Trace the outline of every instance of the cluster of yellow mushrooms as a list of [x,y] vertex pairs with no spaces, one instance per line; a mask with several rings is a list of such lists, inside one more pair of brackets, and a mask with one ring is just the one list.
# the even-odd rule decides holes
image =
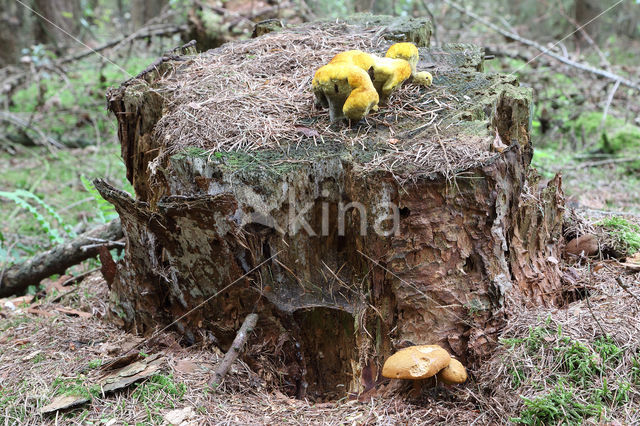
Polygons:
[[464,367],[458,360],[451,358],[450,354],[444,349],[437,345],[424,345],[420,346],[413,346],[402,349],[387,359],[383,367],[382,375],[387,378],[417,380],[429,378],[435,375],[439,381],[449,384],[459,384],[464,383],[467,379],[467,373]]
[[404,81],[412,77],[415,83],[428,86],[432,83],[432,75],[426,71],[417,72],[416,68],[419,57],[418,48],[412,43],[404,42],[391,45],[384,58],[358,50],[353,50],[339,53],[326,65],[319,68],[315,74],[312,84],[317,103],[329,109],[330,118],[332,122],[347,118],[353,121],[357,121],[363,118],[372,110],[377,110],[379,103],[384,102],[395,89],[401,86]]

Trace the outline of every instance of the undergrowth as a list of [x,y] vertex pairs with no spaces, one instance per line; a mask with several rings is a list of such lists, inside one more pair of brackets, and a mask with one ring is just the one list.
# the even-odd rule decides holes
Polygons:
[[520,393],[524,389],[528,390],[525,394],[532,392],[533,396],[522,396],[522,404],[519,416],[511,418],[512,422],[529,425],[562,424],[577,424],[588,420],[598,422],[609,421],[608,412],[629,402],[632,391],[636,391],[640,382],[640,365],[637,356],[631,364],[624,362],[623,355],[626,351],[607,336],[600,336],[590,341],[577,340],[564,335],[560,326],[556,329],[551,328],[548,321],[543,325],[529,328],[528,336],[501,339],[501,344],[508,349],[507,356],[512,390]]

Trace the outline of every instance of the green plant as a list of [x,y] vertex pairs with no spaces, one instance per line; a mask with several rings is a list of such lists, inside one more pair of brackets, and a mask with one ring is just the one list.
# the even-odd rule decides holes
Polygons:
[[80,376],[67,378],[59,377],[54,379],[52,386],[54,389],[54,395],[67,395],[83,397],[89,399],[100,394],[100,388],[98,385],[88,386],[85,383],[85,376],[81,375]]
[[94,369],[99,368],[102,364],[103,363],[102,359],[98,359],[100,358],[92,360],[88,363],[88,368],[90,369]]
[[636,225],[621,217],[613,216],[602,220],[595,224],[602,227],[616,240],[618,246],[616,248],[628,254],[633,254],[640,250],[640,226]]
[[100,222],[106,223],[119,216],[117,214],[113,205],[104,199],[94,186],[92,182],[83,175],[80,176],[81,180],[84,187],[90,194],[93,198],[96,204],[97,208],[95,211],[97,217]]
[[601,404],[584,404],[578,401],[575,397],[573,388],[560,380],[553,390],[546,394],[535,398],[523,398],[525,407],[520,413],[520,417],[511,419],[511,421],[528,425],[565,424],[573,424],[582,423],[585,418],[594,417],[599,417],[602,412],[603,408]]
[[[54,228],[45,215],[41,214],[37,208],[39,206],[53,219],[55,220],[68,236],[76,236],[69,225],[65,223],[56,211],[49,205],[36,195],[26,190],[19,189],[12,192],[0,191],[0,196],[14,202],[15,204],[31,213],[33,217],[48,236],[50,242],[55,243],[61,243],[63,240],[58,230]],[[32,201],[35,205],[33,205],[28,201]]]

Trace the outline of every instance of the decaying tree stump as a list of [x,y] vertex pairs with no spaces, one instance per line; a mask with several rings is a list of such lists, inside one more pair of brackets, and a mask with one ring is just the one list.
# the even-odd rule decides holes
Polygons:
[[[128,245],[112,288],[113,310],[131,328],[143,334],[174,320],[207,301],[174,325],[187,343],[212,338],[226,351],[247,314],[258,311],[260,319],[243,358],[258,372],[297,396],[339,396],[369,388],[386,357],[405,344],[439,344],[469,363],[491,352],[498,331],[518,305],[555,303],[560,285],[557,244],[561,237],[561,194],[559,177],[540,192],[537,182],[527,182],[532,151],[529,141],[531,94],[512,76],[484,74],[482,50],[468,44],[429,48],[430,23],[412,20],[408,31],[388,18],[361,17],[350,23],[314,23],[223,46],[203,54],[175,58],[109,92],[109,107],[117,119],[127,174],[136,191],[135,199],[98,181],[95,186],[118,209]],[[390,44],[405,37],[421,44],[419,69],[434,73],[433,85],[427,88],[408,82],[363,122],[330,126],[327,111],[315,107],[310,85],[314,71],[341,50],[360,49],[383,55]],[[266,260],[262,266],[232,286],[227,286]]]

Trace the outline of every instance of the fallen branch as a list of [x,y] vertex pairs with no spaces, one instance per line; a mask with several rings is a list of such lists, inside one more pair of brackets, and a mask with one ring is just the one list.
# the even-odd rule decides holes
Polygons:
[[254,313],[247,315],[231,346],[225,355],[214,375],[208,384],[214,388],[218,386],[229,370],[231,366],[241,352],[247,340],[249,335],[256,325],[258,319],[258,315]]
[[[57,273],[62,274],[66,269],[83,261],[98,255],[99,248],[94,243],[95,237],[105,240],[104,246],[111,248],[120,247],[118,240],[124,237],[119,219],[115,219],[109,223],[95,228],[83,234],[68,242],[59,245],[43,253],[37,255],[24,263],[13,265],[0,274],[0,297],[23,293],[29,285],[36,285],[43,279]],[[87,250],[83,250],[88,245],[94,246]]]
[[450,0],[444,0],[445,3],[484,25],[501,34],[507,37],[534,48],[540,51],[544,54],[575,68],[609,79],[634,89],[640,91],[640,84],[634,82],[616,74],[584,64],[572,60],[566,57],[557,54],[551,51],[547,48],[534,41],[522,37],[512,32],[503,29],[472,12],[467,10],[462,6]]

